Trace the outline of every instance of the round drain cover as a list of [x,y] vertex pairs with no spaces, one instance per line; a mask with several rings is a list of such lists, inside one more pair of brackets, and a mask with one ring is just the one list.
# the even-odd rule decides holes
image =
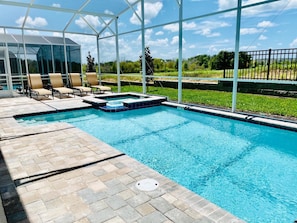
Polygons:
[[137,182],[136,184],[136,188],[142,191],[152,191],[156,189],[159,185],[159,184],[156,180],[152,179],[147,178],[149,179],[144,179]]

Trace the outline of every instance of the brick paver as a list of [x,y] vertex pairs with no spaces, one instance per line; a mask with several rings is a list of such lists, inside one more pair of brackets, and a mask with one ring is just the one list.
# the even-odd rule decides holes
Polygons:
[[[41,112],[89,106],[84,104],[80,98],[55,100],[39,102],[25,97],[6,99],[0,99],[0,106],[5,108],[0,112],[0,147],[1,151],[0,162],[0,192],[3,205],[8,222],[82,222],[141,222],[145,223],[150,222],[243,222],[224,210],[163,176],[119,151],[78,129],[66,123],[53,123],[40,126],[22,126],[12,117],[16,115]],[[138,190],[135,186],[136,182],[146,178],[153,178],[159,182],[159,186],[155,191],[146,192]]]

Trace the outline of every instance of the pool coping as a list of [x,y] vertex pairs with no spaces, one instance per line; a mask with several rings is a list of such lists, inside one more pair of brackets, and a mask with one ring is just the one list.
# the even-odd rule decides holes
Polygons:
[[268,117],[263,117],[255,115],[242,113],[234,112],[218,109],[203,107],[196,105],[179,104],[175,102],[163,102],[162,105],[171,106],[169,107],[174,107],[186,110],[197,112],[214,115],[226,118],[235,119],[241,121],[247,122],[279,128],[297,132],[297,122],[284,120],[279,120],[274,118]]

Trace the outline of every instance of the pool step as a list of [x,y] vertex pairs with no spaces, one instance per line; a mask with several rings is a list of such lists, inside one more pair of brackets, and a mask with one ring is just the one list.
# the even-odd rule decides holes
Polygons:
[[105,106],[107,102],[106,100],[93,97],[85,97],[83,100],[83,102],[87,103],[92,105],[92,106],[97,108],[101,106]]

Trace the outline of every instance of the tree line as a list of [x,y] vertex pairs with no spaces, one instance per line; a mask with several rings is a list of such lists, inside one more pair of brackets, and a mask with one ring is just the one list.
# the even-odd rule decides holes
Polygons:
[[[183,59],[183,71],[193,71],[201,69],[218,70],[232,69],[234,65],[234,52],[225,51],[221,51],[216,55],[209,56],[205,54],[196,56],[188,59]],[[178,70],[178,59],[169,59],[154,58],[150,55],[153,62],[153,66],[154,72],[160,73],[165,72],[173,72]],[[121,73],[139,73],[141,70],[141,60],[136,61],[124,61],[120,62]],[[252,65],[252,56],[251,56],[245,52],[239,52],[239,69],[248,68]],[[102,73],[117,73],[116,65],[116,61],[111,61],[100,64]]]

